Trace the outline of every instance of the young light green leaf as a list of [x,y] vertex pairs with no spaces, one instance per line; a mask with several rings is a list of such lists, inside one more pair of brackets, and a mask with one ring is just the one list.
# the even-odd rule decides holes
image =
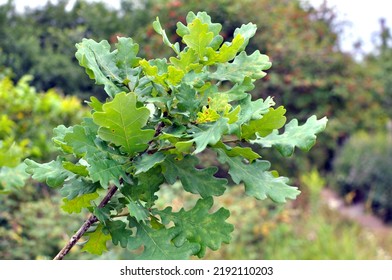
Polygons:
[[233,39],[234,40],[230,43],[224,43],[220,48],[218,52],[210,51],[207,50],[208,54],[208,61],[205,65],[211,65],[217,63],[224,63],[230,61],[235,58],[237,54],[240,50],[242,47],[244,43],[244,39],[241,34],[237,34]]
[[77,175],[79,175],[85,177],[89,174],[86,166],[78,164],[75,164],[71,162],[66,161],[64,162],[63,163],[63,167],[67,170]]
[[267,136],[269,134],[275,129],[279,129],[285,125],[286,119],[284,115],[286,111],[282,105],[276,109],[270,108],[268,113],[264,114],[261,119],[253,120],[249,121],[249,123],[242,126],[241,137],[244,139],[251,139],[256,137],[256,134],[261,137]]
[[154,135],[154,130],[150,129],[146,129],[142,130],[141,128],[145,126],[151,112],[146,107],[136,108],[136,97],[134,93],[125,94],[123,91],[122,93],[116,95],[113,100],[103,105],[103,112],[95,112],[93,115],[94,122],[101,126],[98,131],[98,135],[103,139],[121,147],[122,150],[132,156],[133,155],[146,149],[149,141],[153,139]]
[[176,68],[180,69],[185,73],[187,73],[192,70],[198,71],[199,70],[204,66],[200,64],[199,63],[198,55],[194,49],[187,48],[189,49],[184,50],[180,53],[179,54],[177,58],[175,57],[170,57],[170,61]]
[[176,246],[172,241],[179,233],[181,229],[172,228],[168,229],[164,228],[154,229],[143,223],[138,223],[131,218],[130,225],[131,228],[135,227],[137,231],[136,236],[129,237],[128,244],[128,250],[135,250],[143,246],[143,251],[140,255],[136,256],[136,259],[149,260],[165,260],[186,259],[200,251],[200,245],[186,241],[180,246]]
[[223,142],[218,142],[214,147],[214,148],[218,148],[222,150],[226,153],[227,156],[231,157],[235,157],[239,156],[244,158],[252,162],[257,159],[261,157],[260,155],[255,152],[249,147],[245,147],[237,146],[231,147],[222,143]]
[[178,178],[186,191],[196,194],[200,194],[202,197],[206,197],[223,194],[226,188],[227,180],[225,179],[219,179],[213,176],[218,170],[216,167],[211,167],[204,169],[197,169],[198,160],[195,156],[187,155],[181,160],[176,160],[174,156],[167,157],[165,161],[161,165],[163,169],[163,173],[168,183],[173,184]]
[[284,156],[290,156],[293,154],[295,147],[299,148],[306,151],[310,149],[315,143],[316,139],[316,134],[324,130],[328,121],[326,117],[319,120],[317,120],[316,116],[312,116],[302,125],[298,127],[298,120],[295,119],[291,121],[285,126],[285,130],[283,134],[279,134],[278,130],[275,130],[270,134],[265,137],[257,136],[256,140],[249,141],[252,143],[261,145],[263,147],[274,147]]
[[263,70],[268,70],[272,65],[269,60],[268,56],[260,54],[258,50],[252,54],[248,56],[244,51],[237,55],[232,63],[227,62],[223,64],[218,64],[217,70],[213,73],[211,73],[210,77],[217,80],[222,81],[231,81],[237,83],[243,82],[244,78],[248,77],[254,80],[259,79],[265,76],[266,74]]
[[192,22],[188,24],[188,28],[189,32],[183,36],[183,40],[186,45],[191,49],[195,50],[200,60],[203,60],[205,56],[214,37],[214,35],[211,31],[210,33],[208,24],[203,24],[199,18],[195,18]]
[[27,159],[23,162],[27,165],[26,172],[32,175],[32,178],[40,182],[45,182],[49,187],[56,188],[62,185],[67,178],[70,177],[75,176],[74,174],[64,168],[62,164],[62,160],[59,156],[55,161],[53,160],[47,163],[41,164],[29,159]]
[[81,212],[83,208],[87,208],[91,206],[91,201],[99,197],[98,192],[93,192],[95,193],[89,193],[81,195],[70,200],[67,198],[63,198],[63,204],[61,207],[64,211],[70,213],[68,214],[75,213],[79,213]]
[[103,228],[103,224],[99,224],[95,230],[93,232],[89,232],[84,235],[87,237],[89,237],[88,241],[83,245],[82,251],[97,255],[102,255],[102,253],[108,250],[106,245],[107,241],[111,239],[111,238],[110,234],[105,234]]
[[197,253],[198,257],[203,257],[207,247],[213,250],[219,249],[222,243],[229,243],[231,239],[230,234],[234,229],[234,227],[226,221],[230,214],[228,210],[221,208],[217,211],[211,214],[209,211],[213,205],[213,201],[212,196],[204,199],[200,199],[193,208],[188,211],[182,209],[178,212],[172,212],[172,208],[170,207],[158,212],[161,217],[164,224],[168,224],[172,220],[174,223],[176,228],[182,229],[173,241],[175,245],[180,246],[185,242],[195,243],[200,244],[200,251]]
[[219,157],[219,161],[222,163],[226,163],[230,166],[229,173],[236,184],[243,182],[245,186],[246,194],[247,194],[261,200],[268,197],[273,201],[281,203],[286,202],[286,198],[295,199],[299,192],[297,188],[288,185],[288,178],[284,177],[274,177],[272,173],[269,171],[270,167],[270,162],[262,160],[257,160],[250,164],[243,163],[240,157],[228,157],[224,151],[218,151]]

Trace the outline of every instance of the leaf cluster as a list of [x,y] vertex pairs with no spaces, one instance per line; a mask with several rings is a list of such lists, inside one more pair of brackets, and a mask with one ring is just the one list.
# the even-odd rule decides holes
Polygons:
[[[161,35],[163,44],[174,52],[173,57],[148,60],[138,57],[139,46],[130,38],[119,38],[113,51],[107,41],[96,42],[90,39],[85,39],[77,45],[76,57],[90,78],[105,88],[108,98],[104,104],[92,97],[88,105],[92,108],[91,116],[78,125],[69,127],[61,126],[55,129],[54,143],[62,153],[56,160],[42,164],[26,159],[27,171],[35,179],[46,182],[51,187],[59,189],[63,196],[63,209],[70,213],[78,213],[86,208],[98,218],[99,224],[90,232],[84,250],[98,255],[106,250],[106,242],[111,239],[114,244],[135,251],[140,259],[180,259],[195,255],[203,257],[207,248],[216,250],[224,243],[229,243],[233,227],[226,221],[229,216],[229,210],[221,208],[212,213],[213,197],[223,195],[228,181],[216,177],[217,167],[200,164],[197,155],[210,149],[222,163],[228,165],[230,175],[235,183],[243,182],[247,194],[257,199],[264,199],[268,197],[277,202],[284,202],[288,199],[294,199],[299,193],[298,188],[288,185],[288,179],[270,170],[270,163],[253,150],[252,144],[263,148],[275,147],[284,156],[290,156],[296,147],[308,151],[315,143],[316,135],[326,127],[327,118],[317,120],[314,115],[302,126],[295,119],[285,126],[284,107],[272,108],[275,104],[271,97],[253,101],[249,92],[271,66],[268,56],[255,51],[248,55],[246,48],[249,41],[256,32],[256,25],[249,23],[235,29],[232,41],[225,42],[221,33],[222,25],[213,22],[206,12],[189,13],[186,18],[186,24],[178,23],[176,32],[182,39],[181,43],[172,43],[157,18],[153,25],[155,31]],[[157,193],[163,184],[171,185],[180,180],[185,191],[201,197],[193,208],[174,212],[170,206],[163,209],[156,208]],[[110,187],[119,190],[106,206],[97,205]]]

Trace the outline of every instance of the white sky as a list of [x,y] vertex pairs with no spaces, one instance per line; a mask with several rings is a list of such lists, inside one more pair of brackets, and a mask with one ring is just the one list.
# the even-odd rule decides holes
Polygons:
[[[379,18],[385,18],[388,26],[392,27],[392,0],[327,0],[328,5],[336,8],[338,15],[338,20],[341,21],[350,22],[344,27],[344,32],[341,37],[342,49],[346,51],[352,50],[353,43],[359,40],[361,40],[363,44],[363,49],[367,52],[371,51],[373,45],[371,40],[374,40],[375,34],[380,30],[379,23]],[[13,0],[16,4],[18,11],[23,11],[24,7],[34,7],[44,5],[48,0]],[[119,7],[119,0],[102,0],[116,7]],[[312,5],[317,6],[321,4],[324,0],[308,0]],[[8,1],[6,0],[0,0],[0,5]],[[92,0],[96,2],[101,0]],[[77,0],[72,0],[71,3]],[[50,0],[52,2],[57,0]]]

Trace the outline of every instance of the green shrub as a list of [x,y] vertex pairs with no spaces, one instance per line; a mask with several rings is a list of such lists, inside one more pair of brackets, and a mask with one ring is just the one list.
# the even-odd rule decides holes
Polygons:
[[334,162],[334,184],[342,195],[351,193],[354,198],[354,202],[361,201],[366,201],[373,210],[387,221],[392,221],[392,173],[390,169],[392,165],[392,142],[391,137],[383,133],[371,135],[360,132],[347,141]]

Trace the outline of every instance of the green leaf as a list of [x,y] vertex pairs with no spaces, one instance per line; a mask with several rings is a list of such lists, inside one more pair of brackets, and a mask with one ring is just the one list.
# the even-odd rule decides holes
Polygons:
[[100,184],[94,183],[84,178],[79,178],[77,179],[71,180],[71,181],[65,184],[64,185],[60,190],[60,194],[64,197],[65,197],[69,200],[71,200],[78,196],[84,195],[85,194],[92,193],[96,192],[99,187],[100,189]]
[[52,140],[56,147],[58,147],[64,152],[68,154],[71,154],[73,151],[72,147],[68,145],[64,138],[67,133],[72,133],[73,129],[73,127],[65,127],[64,125],[60,125],[53,129],[54,138],[53,136]]
[[91,157],[88,162],[91,165],[87,168],[91,178],[93,182],[100,182],[101,186],[106,189],[113,183],[118,187],[121,186],[120,182],[120,178],[126,179],[127,175],[123,169],[123,165],[120,163],[110,158],[107,158],[107,153],[99,153]]
[[111,239],[111,238],[110,234],[105,234],[103,229],[103,225],[99,224],[95,230],[96,231],[86,233],[85,236],[89,238],[87,242],[83,245],[82,251],[97,255],[102,255],[102,253],[108,250],[106,245],[107,241]]
[[135,218],[137,220],[135,221],[141,222],[145,221],[148,218],[149,214],[149,213],[146,208],[137,201],[132,201],[131,199],[127,205],[129,211],[129,215]]
[[74,153],[78,155],[87,154],[92,155],[98,152],[98,148],[95,143],[96,135],[98,130],[98,126],[94,123],[91,118],[86,118],[82,124],[83,125],[74,125],[72,132],[67,133],[64,137],[64,141],[70,146],[72,147]]
[[261,157],[260,155],[255,152],[249,147],[243,147],[237,146],[231,147],[222,143],[223,142],[218,142],[214,147],[214,148],[218,148],[222,150],[226,153],[227,156],[231,157],[235,157],[240,156],[252,162],[257,159]]
[[63,204],[61,207],[64,211],[70,213],[68,214],[75,213],[79,213],[81,212],[83,208],[87,208],[91,206],[91,201],[99,197],[98,193],[94,192],[95,193],[89,193],[81,195],[70,200],[66,198],[63,198]]
[[64,162],[63,163],[63,167],[67,170],[77,175],[79,175],[85,177],[89,175],[88,171],[86,166],[82,165],[79,164],[79,165],[66,161]]
[[214,145],[221,139],[223,134],[227,131],[228,125],[227,127],[228,119],[226,118],[221,118],[215,122],[206,124],[202,124],[197,127],[194,127],[193,130],[192,139],[188,141],[183,142],[192,142],[196,143],[196,148],[194,154],[202,152],[209,145]]
[[293,154],[295,147],[297,147],[303,150],[307,151],[315,144],[316,140],[316,134],[324,130],[328,121],[326,117],[319,120],[317,120],[316,116],[311,116],[302,126],[298,126],[298,121],[295,119],[291,121],[285,126],[285,130],[283,134],[279,134],[278,130],[275,130],[270,134],[265,137],[257,136],[256,140],[252,140],[249,142],[261,145],[262,147],[266,147],[268,148],[273,146],[284,156],[290,156]]
[[198,55],[200,60],[203,60],[208,51],[208,47],[211,43],[215,35],[211,32],[209,32],[209,28],[208,24],[203,24],[199,18],[195,18],[192,22],[188,24],[188,33],[183,36],[183,40],[186,45],[191,49],[195,50]]
[[132,80],[135,75],[137,75],[138,71],[133,69],[139,65],[140,58],[136,56],[139,50],[139,45],[133,42],[132,38],[127,38],[119,37],[116,44],[117,52],[115,57],[116,65],[118,69],[120,78],[121,76],[122,83],[126,84]]
[[191,118],[195,118],[197,113],[198,112],[200,107],[201,101],[197,96],[197,93],[195,89],[189,85],[185,84],[182,84],[177,90],[179,91],[177,92],[176,92],[175,96],[178,101],[177,108],[182,112],[186,112]]
[[164,44],[168,46],[174,50],[176,54],[179,54],[180,52],[180,47],[178,43],[172,44],[168,38],[165,31],[162,27],[160,23],[159,19],[157,16],[156,21],[153,22],[153,27],[156,32],[162,36],[163,42]]
[[144,154],[140,157],[139,157],[134,161],[134,165],[136,169],[135,175],[146,172],[158,164],[163,162],[166,156],[166,155],[160,152],[157,152],[153,154]]
[[224,96],[222,97],[227,98],[228,102],[230,102],[244,99],[245,98],[251,95],[248,92],[252,91],[255,87],[253,83],[251,78],[247,77],[245,77],[243,81],[240,83],[236,83],[230,90],[223,92],[219,92],[218,94]]
[[240,157],[228,157],[224,151],[218,151],[219,157],[219,161],[222,163],[226,163],[230,166],[229,173],[236,184],[238,184],[242,181],[245,186],[246,194],[247,194],[261,200],[268,197],[272,200],[279,203],[286,202],[286,198],[295,199],[299,192],[297,188],[288,185],[288,178],[282,177],[274,177],[272,173],[268,171],[270,168],[270,162],[262,160],[257,160],[250,164],[243,163]]
[[279,129],[285,125],[286,119],[284,115],[286,111],[282,105],[276,109],[270,108],[268,113],[264,114],[262,118],[257,120],[252,120],[247,124],[243,125],[241,135],[243,139],[251,139],[255,137],[257,132],[257,135],[262,137],[266,136],[276,129]]
[[89,102],[86,102],[93,110],[98,111],[102,111],[102,107],[103,105],[96,97],[92,96],[91,97]]
[[76,44],[77,51],[75,55],[78,60],[80,65],[86,69],[86,73],[89,75],[90,79],[96,79],[96,84],[103,85],[107,94],[112,97],[123,90],[113,81],[115,81],[120,85],[123,81],[119,75],[119,71],[115,63],[115,52],[110,52],[110,44],[105,40],[98,43],[91,39],[83,39],[81,43]]
[[244,39],[241,34],[237,34],[233,39],[234,40],[230,43],[227,42],[222,45],[218,52],[209,52],[209,60],[207,64],[208,65],[210,65],[216,63],[224,63],[230,61],[235,58],[237,54],[241,49],[244,43]]
[[167,157],[165,161],[161,164],[163,169],[163,173],[168,183],[174,184],[178,177],[179,178],[185,190],[195,194],[200,194],[203,198],[216,195],[218,196],[223,194],[226,188],[227,180],[223,179],[219,179],[213,176],[217,171],[219,169],[215,167],[211,167],[203,169],[198,169],[195,167],[198,163],[198,159],[194,156],[188,155],[181,160],[176,160],[174,156]]
[[136,257],[136,259],[149,260],[165,260],[186,259],[200,251],[200,245],[186,241],[180,246],[175,245],[172,240],[179,234],[180,229],[173,228],[167,229],[166,228],[152,229],[147,224],[139,223],[131,219],[130,223],[130,227],[135,227],[137,231],[136,236],[129,237],[128,244],[128,250],[135,250],[143,246],[143,250],[141,254]]
[[141,128],[145,126],[151,112],[146,107],[136,108],[136,97],[134,93],[127,94],[123,93],[117,94],[113,100],[103,105],[103,112],[95,112],[93,115],[94,122],[101,126],[98,131],[99,136],[103,139],[121,147],[123,151],[132,155],[138,152],[144,151],[148,146],[148,142],[153,139],[155,131],[151,129],[142,130]]
[[222,28],[222,25],[218,23],[212,23],[211,18],[206,12],[199,12],[196,14],[192,13],[194,12],[189,12],[186,17],[186,21],[188,25],[186,26],[180,22],[177,23],[177,28],[176,32],[180,37],[184,37],[185,35],[190,34],[189,25],[197,19],[203,24],[206,24],[208,27],[208,32],[212,33],[214,37],[210,45],[210,46],[213,50],[217,50],[222,43],[223,39],[219,34]]
[[111,212],[110,206],[106,205],[103,207],[94,207],[93,212],[94,216],[100,221],[98,222],[104,223],[102,224],[106,225],[110,218]]
[[145,207],[149,208],[153,206],[155,201],[158,197],[154,194],[159,190],[160,185],[164,182],[164,177],[160,166],[155,166],[157,167],[152,168],[146,172],[138,174],[137,176],[133,178],[136,182],[136,185],[132,185],[124,183],[124,186],[120,190],[124,195],[130,199],[128,200],[138,201],[138,200],[146,202]]
[[120,244],[121,248],[126,248],[128,243],[129,237],[131,236],[132,232],[132,231],[126,228],[127,224],[122,221],[118,220],[114,221],[107,221],[106,225],[105,226],[104,231],[107,231],[110,235],[112,239],[113,244],[116,245]]
[[253,119],[260,119],[265,114],[269,111],[270,107],[275,105],[275,103],[271,97],[267,97],[265,100],[259,99],[255,101],[251,101],[251,95],[249,95],[238,103],[241,108],[241,112],[239,113],[238,120],[234,123],[229,125],[228,134],[234,133],[241,137],[241,126],[246,123]]
[[144,74],[153,82],[162,86],[167,89],[167,82],[166,84],[167,74],[167,67],[168,67],[164,61],[164,65],[162,64],[163,60],[152,60],[148,61],[144,59],[142,59],[139,64],[143,70]]
[[230,81],[236,83],[242,83],[245,77],[248,77],[254,80],[260,79],[267,74],[262,70],[268,70],[272,65],[269,60],[268,56],[260,54],[258,50],[252,54],[248,56],[244,51],[235,57],[234,61],[231,63],[218,64],[217,70],[213,73],[211,73],[210,77],[217,80],[222,81]]
[[26,171],[27,173],[31,174],[33,179],[42,182],[46,182],[47,185],[53,188],[61,186],[68,177],[74,176],[74,174],[64,168],[62,164],[62,160],[59,156],[55,161],[53,160],[47,163],[41,164],[29,159],[27,159],[24,161],[27,166]]
[[232,225],[227,223],[226,220],[230,215],[229,211],[223,208],[213,213],[209,213],[209,211],[213,205],[213,199],[210,197],[204,199],[200,199],[192,209],[188,211],[182,209],[178,212],[174,213],[170,207],[158,212],[161,217],[164,224],[168,224],[172,220],[177,228],[181,229],[178,235],[173,241],[175,245],[180,246],[185,242],[196,243],[200,245],[200,251],[197,253],[198,257],[203,257],[207,247],[213,250],[218,250],[222,243],[229,243],[231,239],[230,234],[234,229]]
[[193,70],[197,71],[202,69],[203,65],[199,64],[199,62],[198,55],[194,49],[189,49],[184,50],[180,53],[178,58],[172,57],[170,57],[170,61],[176,68],[181,69],[184,73],[188,73],[188,72]]
[[245,49],[248,44],[250,39],[255,35],[257,28],[257,26],[256,25],[252,23],[247,23],[249,24],[243,24],[240,28],[236,28],[234,33],[234,37],[235,37],[240,34],[244,39],[244,41],[240,49],[241,51]]

